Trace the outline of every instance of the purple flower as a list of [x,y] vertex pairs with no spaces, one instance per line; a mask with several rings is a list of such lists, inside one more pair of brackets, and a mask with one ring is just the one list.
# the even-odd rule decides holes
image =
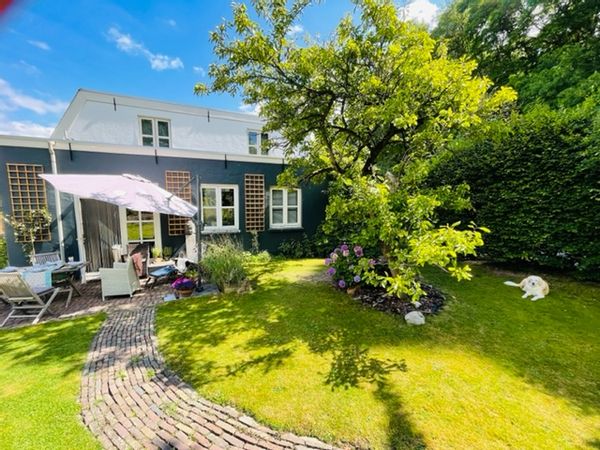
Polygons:
[[376,260],[372,259],[370,259],[368,263],[370,267],[371,266],[374,266],[376,264]]
[[342,254],[344,257],[348,257],[349,255],[349,250],[345,249],[347,250],[343,250],[342,253]]
[[332,261],[335,262],[338,258],[338,254],[336,253],[332,253],[331,256]]
[[341,253],[341,249],[339,247],[335,249],[334,248],[334,253]]
[[336,272],[336,269],[334,267],[330,267],[327,271],[327,273],[329,276],[333,276]]
[[357,246],[354,247],[354,252],[357,257],[362,257],[363,255],[363,251],[362,247],[357,245]]
[[342,251],[347,251],[349,250],[349,246],[345,244],[342,244],[344,245],[340,245],[342,246],[340,247]]
[[359,275],[355,275],[357,276],[354,276],[353,280],[355,283],[359,283],[361,281],[361,277]]
[[339,279],[338,286],[343,289],[346,287],[346,283],[342,278],[340,281]]
[[332,259],[330,258],[326,258],[324,262],[326,266],[327,265],[330,265],[332,263]]
[[195,288],[196,284],[196,282],[195,281],[185,277],[181,277],[177,279],[171,284],[171,288],[178,290],[186,290]]

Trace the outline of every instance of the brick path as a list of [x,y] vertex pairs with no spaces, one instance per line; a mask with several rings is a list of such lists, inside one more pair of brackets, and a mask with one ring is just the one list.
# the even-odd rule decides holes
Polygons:
[[255,422],[252,418],[243,415],[231,408],[218,406],[200,397],[192,388],[166,369],[157,348],[154,328],[155,308],[154,301],[139,305],[123,305],[111,310],[106,321],[95,338],[84,369],[81,390],[81,398],[83,421],[98,438],[106,449],[147,448],[210,449],[334,449],[312,437],[299,437],[289,433],[278,433]]

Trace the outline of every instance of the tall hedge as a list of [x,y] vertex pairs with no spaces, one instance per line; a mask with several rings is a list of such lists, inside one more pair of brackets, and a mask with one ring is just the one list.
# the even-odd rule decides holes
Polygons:
[[474,210],[464,217],[446,216],[445,220],[472,220],[491,229],[482,252],[485,257],[500,261],[516,262],[527,261],[562,269],[576,269],[587,278],[600,279],[600,148],[594,127],[600,122],[596,110],[553,111],[540,107],[525,115],[516,116],[507,123],[497,124],[483,136],[462,142],[446,159],[438,161],[431,174],[431,183],[437,185],[467,183],[471,189],[471,198]]

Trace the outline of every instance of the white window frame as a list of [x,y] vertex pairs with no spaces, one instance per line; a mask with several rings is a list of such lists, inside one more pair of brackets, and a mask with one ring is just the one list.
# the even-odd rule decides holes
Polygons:
[[[268,137],[268,133],[264,132],[260,130],[252,129],[247,129],[247,142],[248,154],[259,156],[268,156],[269,153],[267,148],[263,148],[263,136],[266,136],[265,142],[268,143],[269,138]],[[250,138],[250,133],[256,133],[257,137],[257,142],[256,146],[250,144],[249,136]],[[256,153],[252,153],[250,150],[251,147],[256,147]]]
[[[127,218],[126,209],[128,208],[123,207],[119,207],[119,213],[122,245],[125,250],[127,248],[127,244],[134,243],[142,243],[153,242],[155,247],[162,249],[162,234],[160,217],[160,213],[153,213],[154,231],[155,236],[151,239],[144,240],[142,235],[140,240],[129,241],[128,237]],[[142,222],[138,220],[140,227]]]
[[[239,189],[238,185],[232,184],[201,184],[200,187],[201,197],[202,201],[200,206],[202,223],[204,224],[204,189],[216,189],[216,210],[217,226],[208,226],[204,225],[202,234],[223,233],[234,233],[239,232]],[[234,225],[227,226],[223,226],[222,221],[222,197],[221,195],[222,189],[234,189]]]
[[[160,118],[143,116],[139,116],[138,119],[140,135],[140,145],[145,147],[162,148],[172,148],[172,134],[171,123],[169,119]],[[167,123],[169,137],[159,136],[158,133],[158,121]],[[142,120],[147,120],[151,121],[152,125],[152,135],[145,134],[143,133]],[[154,140],[152,146],[144,145],[143,141],[144,137],[150,137]],[[163,147],[159,145],[159,139],[168,139],[169,146]]]
[[[270,229],[302,229],[302,189],[291,189],[274,186],[269,189],[269,225]],[[283,224],[277,224],[273,223],[273,190],[280,190],[284,191],[283,200],[283,206],[277,206],[277,208],[283,208]],[[288,223],[288,191],[295,190],[297,193],[297,215],[298,221],[295,223]]]

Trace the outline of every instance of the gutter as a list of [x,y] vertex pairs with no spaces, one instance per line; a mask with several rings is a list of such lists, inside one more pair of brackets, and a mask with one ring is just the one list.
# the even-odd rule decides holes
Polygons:
[[[55,205],[56,211],[57,225],[59,244],[59,249],[61,260],[65,262],[65,257],[64,234],[62,218],[62,209],[60,197],[60,192],[56,189],[54,189],[55,197]],[[50,158],[51,165],[51,169],[53,174],[58,174],[55,150],[55,141],[48,141],[48,147]]]

